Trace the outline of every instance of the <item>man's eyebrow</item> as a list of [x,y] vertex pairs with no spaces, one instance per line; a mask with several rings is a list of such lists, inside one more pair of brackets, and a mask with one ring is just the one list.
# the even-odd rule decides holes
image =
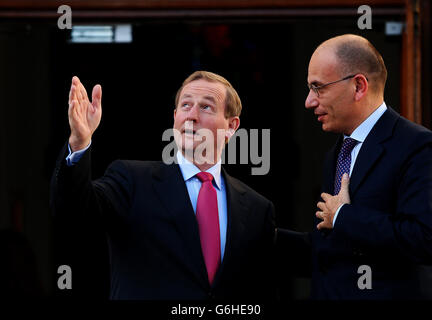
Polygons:
[[317,80],[315,80],[309,83],[310,85],[319,86],[323,83]]
[[204,99],[208,100],[214,103],[216,103],[216,99],[212,96],[204,96]]
[[183,94],[180,99],[189,98],[193,96],[189,94]]
[[[215,98],[214,97],[210,95],[207,95],[203,97],[203,100],[207,100],[211,102],[216,104],[217,102]],[[187,93],[183,95],[180,98],[180,100],[188,98],[192,98],[193,96],[191,94],[187,94]]]

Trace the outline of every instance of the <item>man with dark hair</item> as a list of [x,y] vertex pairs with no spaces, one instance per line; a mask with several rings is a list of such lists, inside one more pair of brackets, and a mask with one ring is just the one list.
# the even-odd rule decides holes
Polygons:
[[[272,203],[238,180],[231,177],[221,168],[221,155],[224,145],[239,127],[241,103],[236,91],[226,79],[210,72],[198,71],[187,78],[177,94],[174,115],[174,128],[177,132],[176,142],[178,146],[177,163],[169,164],[153,161],[114,161],[101,179],[91,181],[90,145],[93,134],[101,121],[101,99],[102,93],[100,85],[94,86],[91,104],[85,89],[77,77],[73,78],[69,98],[69,120],[71,131],[68,143],[61,153],[52,180],[52,205],[56,214],[68,215],[85,223],[90,216],[96,217],[107,232],[111,266],[111,299],[175,300],[204,299],[269,299],[274,296],[271,266],[274,234],[274,211]],[[203,139],[204,133],[210,134],[205,136],[206,152],[196,154]]]
[[296,246],[305,252],[311,249],[312,265],[312,297],[318,299],[370,299],[431,298],[430,289],[426,284],[428,267],[432,262],[432,132],[401,117],[384,103],[384,90],[387,73],[382,57],[367,39],[354,35],[342,35],[325,41],[315,51],[310,59],[307,82],[310,90],[305,102],[306,108],[314,112],[324,131],[339,133],[340,137],[325,159],[321,199],[318,203],[314,230],[309,234],[296,233],[288,230],[278,230],[278,243],[290,247]]
[[[353,74],[362,73],[368,75],[368,80],[370,91],[384,93],[385,84],[387,79],[387,70],[385,64],[381,55],[371,43],[364,38],[359,37],[345,38],[341,37],[336,45],[334,52],[338,60],[339,66],[339,70],[344,74]],[[337,41],[338,37],[334,39]]]

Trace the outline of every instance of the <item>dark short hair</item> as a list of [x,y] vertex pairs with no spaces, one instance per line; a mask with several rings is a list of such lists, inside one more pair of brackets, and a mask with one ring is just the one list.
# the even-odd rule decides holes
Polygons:
[[360,37],[349,37],[338,42],[335,47],[335,54],[339,62],[341,72],[341,76],[360,73],[366,76],[371,85],[371,89],[376,92],[383,92],[384,90],[387,77],[387,70],[383,59],[381,55],[377,50],[367,39]]
[[175,106],[177,109],[178,105],[181,91],[187,84],[193,81],[203,79],[210,82],[218,82],[224,85],[226,89],[225,108],[224,114],[226,119],[227,118],[236,116],[240,116],[242,106],[240,98],[238,94],[230,82],[223,77],[214,73],[206,71],[196,71],[187,78],[184,81],[179,89],[176,94],[175,101]]

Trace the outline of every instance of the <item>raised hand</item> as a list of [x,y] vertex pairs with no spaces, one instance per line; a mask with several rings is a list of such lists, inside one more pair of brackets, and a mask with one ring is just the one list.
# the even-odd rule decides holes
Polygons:
[[90,143],[93,134],[99,125],[101,120],[102,110],[101,106],[102,90],[100,85],[95,85],[92,91],[92,101],[90,102],[86,91],[78,77],[74,76],[72,79],[72,83],[69,95],[69,104],[68,115],[71,132],[69,139],[69,144],[73,152],[83,149]]

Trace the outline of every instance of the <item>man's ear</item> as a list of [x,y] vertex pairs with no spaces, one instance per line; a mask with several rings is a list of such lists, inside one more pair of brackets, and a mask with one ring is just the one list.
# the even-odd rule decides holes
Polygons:
[[233,129],[229,128],[225,133],[226,143],[228,143],[228,142],[235,133],[235,131]]
[[231,130],[234,135],[235,132],[238,128],[240,124],[240,120],[238,116],[234,116],[236,117],[231,117],[229,121],[229,130]]
[[368,82],[367,78],[363,75],[361,74],[359,74],[354,77],[356,89],[355,92],[355,100],[358,101],[362,99],[366,94],[368,91]]
[[[229,140],[235,133],[235,132],[238,128],[240,124],[240,120],[238,116],[234,116],[236,117],[231,117],[228,124],[229,126],[225,134],[226,140]],[[227,142],[229,141],[225,141]]]

